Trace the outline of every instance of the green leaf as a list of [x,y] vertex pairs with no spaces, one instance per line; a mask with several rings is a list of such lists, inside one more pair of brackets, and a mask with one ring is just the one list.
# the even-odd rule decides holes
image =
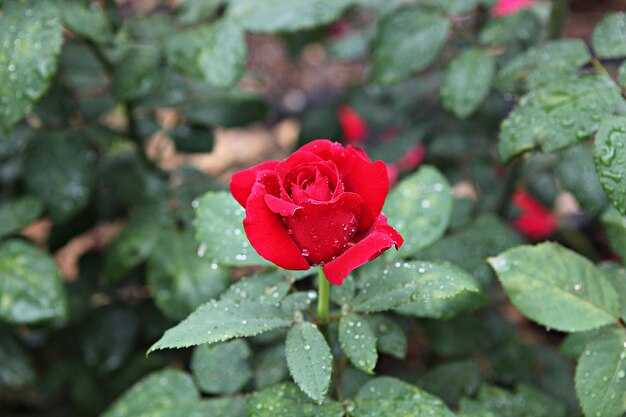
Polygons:
[[282,342],[281,343],[262,350],[254,355],[254,362],[254,380],[256,388],[264,388],[268,386],[276,384],[284,380],[288,375],[288,370],[285,355],[285,348]]
[[242,222],[245,215],[245,211],[228,192],[208,192],[195,203],[196,211],[196,237],[200,243],[199,255],[207,259],[207,261],[229,266],[254,265],[272,265],[267,261],[261,258],[251,246],[244,232]]
[[453,14],[459,14],[466,13],[477,7],[480,1],[481,0],[440,0],[436,1],[428,0],[421,0],[421,3],[425,3],[427,5],[433,5],[441,9],[442,11]]
[[626,216],[621,215],[614,207],[609,207],[603,214],[601,217],[601,221],[605,229],[606,236],[613,250],[621,257],[622,261],[626,263]]
[[197,347],[194,351],[191,361],[191,369],[198,387],[204,392],[210,394],[231,394],[239,391],[248,381],[251,377],[251,371],[248,363],[248,359],[251,355],[251,351],[247,343],[241,339],[237,339],[228,342],[211,345],[202,345]]
[[404,359],[407,351],[407,336],[405,331],[400,324],[389,315],[376,314],[367,316],[366,319],[376,338],[376,345],[379,352],[388,354],[398,359]]
[[162,338],[151,347],[148,352],[169,348],[181,348],[203,344],[225,341],[234,338],[252,336],[275,329],[289,326],[291,323],[280,309],[274,306],[245,300],[238,302],[227,299],[218,302],[212,301],[201,306],[181,323],[165,332]]
[[596,169],[600,176],[600,181],[610,199],[621,214],[626,216],[626,181],[624,181],[624,172],[626,172],[626,117],[611,117],[603,120],[595,139],[593,152]]
[[150,374],[131,387],[122,397],[118,399],[108,411],[104,413],[102,417],[188,417],[199,402],[199,395],[191,377],[182,371],[174,370],[164,370]]
[[496,81],[497,88],[505,92],[525,92],[529,84],[535,86],[557,78],[563,74],[572,75],[575,70],[588,62],[591,58],[586,45],[582,40],[574,39],[563,39],[550,41],[534,47],[507,62],[498,73]]
[[179,320],[187,316],[202,304],[218,296],[226,290],[230,281],[230,271],[226,269],[197,256],[198,244],[189,231],[178,232],[172,228],[166,228],[161,233],[150,254],[148,262],[147,281],[153,293],[155,303],[164,314],[168,317]]
[[261,2],[254,0],[230,0],[227,16],[239,22],[245,29],[255,32],[283,32],[300,31],[329,23],[339,18],[352,0],[300,0],[296,2],[285,2],[281,0],[265,0]]
[[314,324],[304,322],[293,326],[289,331],[287,335],[285,353],[290,374],[302,391],[315,401],[321,401],[325,398],[331,378],[333,358],[330,349],[323,335]]
[[541,33],[542,25],[536,14],[528,10],[524,10],[499,18],[488,20],[479,34],[479,39],[482,44],[519,44],[530,45],[537,41]]
[[581,356],[576,371],[576,392],[586,416],[621,417],[626,410],[626,332],[622,329],[613,329],[591,341]]
[[168,63],[183,73],[204,80],[211,85],[219,87],[227,87],[233,85],[240,77],[244,70],[247,58],[247,47],[243,30],[238,24],[229,19],[222,19],[210,25],[198,26],[190,29],[175,33],[166,40],[166,54]]
[[545,152],[550,152],[564,148],[589,137],[598,129],[599,121],[608,114],[613,113],[620,99],[619,91],[611,81],[603,77],[586,75],[556,80],[537,90],[533,91],[522,98],[518,106],[502,123],[499,144],[499,153],[502,160],[508,162],[520,154],[538,148]]
[[176,11],[178,19],[182,24],[192,24],[200,22],[211,17],[217,10],[221,4],[225,2],[225,0],[184,0],[178,7]]
[[248,400],[248,417],[344,417],[344,412],[343,407],[339,403],[327,401],[321,404],[314,403],[299,390],[296,385],[285,383],[254,392]]
[[573,359],[577,359],[583,352],[588,344],[599,337],[607,331],[607,326],[600,328],[582,332],[570,333],[564,338],[559,350],[565,355]]
[[208,416],[215,417],[247,417],[247,405],[245,399],[241,397],[227,397],[225,398],[221,398],[202,400],[194,409],[192,413],[188,417],[204,417]]
[[427,303],[433,300],[447,299],[466,291],[473,292],[479,292],[479,287],[474,278],[459,268],[447,263],[440,264],[418,261],[402,263],[398,262],[392,265],[379,264],[377,268],[371,267],[363,272],[363,276],[359,282],[360,291],[351,304],[355,312],[378,312],[393,309],[409,303]]
[[606,205],[608,200],[600,182],[599,176],[596,171],[590,148],[582,144],[565,149],[561,154],[557,163],[556,172],[563,186],[572,193],[581,207],[592,216],[598,215]]
[[459,401],[463,396],[476,394],[481,383],[482,379],[479,367],[472,360],[449,362],[439,365],[428,372],[419,380],[421,386],[427,391],[436,395],[442,399],[448,406],[456,409]]
[[0,247],[0,319],[16,324],[26,324],[64,317],[66,313],[66,295],[54,261],[49,255],[34,247],[20,240],[15,239],[4,242]]
[[499,388],[486,385],[482,385],[476,400],[471,400],[463,399],[460,404],[461,414],[466,415],[508,417],[528,416],[539,417],[564,417],[566,410],[562,405],[546,395],[528,386],[521,385],[516,387],[516,393],[514,394]]
[[5,390],[14,390],[21,389],[30,385],[35,381],[35,372],[33,368],[32,361],[24,350],[8,332],[4,331],[0,333],[0,387],[4,393]]
[[390,193],[385,204],[383,211],[387,216],[391,225],[406,239],[400,251],[388,256],[392,257],[403,256],[413,253],[437,241],[443,234],[450,220],[453,200],[450,187],[446,179],[434,167],[424,166],[416,173],[406,178]]
[[492,273],[485,260],[488,256],[494,256],[511,247],[522,244],[522,240],[518,234],[501,221],[498,217],[491,214],[483,214],[471,224],[455,234],[442,238],[427,248],[419,252],[416,256],[421,259],[428,259],[432,261],[447,261],[459,266],[475,277],[482,287],[486,287],[492,279]]
[[356,290],[355,281],[353,275],[348,275],[344,280],[340,286],[332,285],[330,291],[330,299],[334,304],[342,305],[349,304],[352,299],[354,298]]
[[357,314],[352,313],[342,317],[339,323],[339,342],[343,351],[355,367],[367,373],[372,374],[378,358],[376,347],[377,340],[375,335],[364,318]]
[[99,43],[103,43],[110,42],[113,37],[113,32],[108,18],[97,1],[83,0],[53,0],[65,25],[73,32],[81,36]]
[[111,372],[121,367],[132,352],[138,336],[139,324],[138,318],[130,309],[120,306],[107,306],[94,311],[87,322],[81,334],[80,341],[80,348],[84,363],[92,367],[100,374]]
[[155,248],[159,239],[160,233],[163,227],[169,225],[162,214],[151,209],[147,209],[135,213],[129,220],[121,232],[107,248],[103,272],[106,280],[110,283],[114,283],[120,280],[131,269],[147,259]]
[[350,414],[355,417],[411,417],[420,416],[453,417],[454,415],[440,399],[414,386],[391,377],[380,377],[374,379],[361,388],[355,398],[355,409]]
[[626,87],[626,61],[625,61],[618,67],[617,79],[622,88]]
[[35,198],[27,196],[0,203],[0,238],[7,236],[19,231],[33,222],[38,219],[43,209],[41,202]]
[[407,78],[412,74],[423,69],[435,61],[446,42],[450,28],[450,21],[440,14],[420,7],[409,7],[400,9],[387,17],[382,23],[377,37],[374,44],[370,77],[374,82],[385,84],[393,83]]
[[621,319],[626,322],[626,267],[625,267],[613,262],[608,262],[600,264],[599,268],[604,274],[615,289],[619,296],[621,307]]
[[455,57],[449,65],[446,71],[441,88],[441,94],[444,107],[452,112],[459,118],[464,119],[475,111],[486,98],[490,90],[496,67],[495,59],[486,51],[476,48],[468,48]]
[[30,0],[26,1],[13,1],[5,2],[0,19],[0,31],[3,35],[3,41],[0,47],[0,95],[1,99],[0,112],[0,129],[7,130],[25,116],[33,108],[33,104],[40,99],[47,89],[51,79],[57,69],[58,58],[63,40],[61,23],[54,8],[49,2],[42,0]]
[[626,13],[621,12],[607,14],[604,18],[594,29],[591,40],[594,49],[597,56],[604,58],[618,58],[626,56]]
[[63,133],[39,134],[33,141],[25,165],[25,179],[28,190],[46,205],[53,219],[60,222],[66,221],[73,215],[85,207],[89,202],[95,180],[94,162],[96,155],[90,148],[88,143],[83,138],[72,132]]
[[512,303],[527,317],[545,326],[568,332],[590,330],[614,322],[619,315],[619,302],[617,294],[606,278],[590,261],[574,252],[552,243],[545,243],[534,246],[522,246],[511,249],[493,258],[489,258],[489,262],[495,271]]
[[130,47],[115,66],[113,77],[113,91],[116,98],[123,101],[132,100],[144,97],[154,90],[162,80],[162,76],[161,71],[155,71],[161,64],[161,54],[159,49],[155,46],[147,44],[137,44]]
[[245,300],[253,301],[265,304],[270,304],[274,305],[282,300],[289,292],[291,285],[283,272],[278,271],[267,273],[261,273],[245,278],[230,286],[226,292],[222,295],[222,299],[230,299],[234,301]]

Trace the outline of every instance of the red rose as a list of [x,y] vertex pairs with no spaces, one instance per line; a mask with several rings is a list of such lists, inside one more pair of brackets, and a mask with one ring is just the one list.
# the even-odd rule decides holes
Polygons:
[[268,161],[235,174],[231,180],[230,189],[235,199],[245,208],[246,214],[243,225],[251,244],[261,256],[281,267],[294,270],[306,270],[312,265],[322,265],[326,277],[331,284],[339,285],[352,270],[372,260],[394,245],[399,248],[404,240],[397,231],[387,224],[386,218],[381,212],[389,187],[389,180],[385,164],[381,161],[372,162],[362,149],[322,140],[316,140],[302,147],[284,161]]
[[358,144],[363,142],[367,137],[369,130],[367,122],[350,106],[341,106],[338,110],[338,117],[343,133],[343,139],[350,144]]
[[558,222],[554,215],[530,194],[525,191],[516,191],[513,196],[513,202],[521,211],[521,215],[514,220],[514,227],[530,239],[537,240],[544,239],[552,235],[558,228]]

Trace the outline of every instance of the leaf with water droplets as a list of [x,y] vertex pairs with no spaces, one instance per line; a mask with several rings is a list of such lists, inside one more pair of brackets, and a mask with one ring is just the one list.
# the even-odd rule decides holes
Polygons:
[[175,33],[166,40],[165,49],[168,63],[183,73],[203,80],[212,85],[219,87],[228,87],[237,81],[243,72],[246,62],[248,52],[243,29],[231,19],[220,19],[219,21],[209,24],[205,24]]
[[201,400],[189,415],[184,417],[247,417],[247,405],[246,400],[242,397],[221,397]]
[[355,417],[410,417],[421,416],[454,417],[454,415],[441,400],[415,386],[391,377],[380,377],[372,380],[362,387],[355,398],[355,408],[350,414]]
[[621,417],[626,410],[626,331],[622,329],[612,329],[591,341],[581,356],[576,371],[576,391],[583,410],[586,416]]
[[14,233],[29,225],[37,219],[41,213],[43,209],[41,202],[35,198],[30,196],[27,196],[3,202],[0,206],[0,238]]
[[598,57],[607,58],[618,58],[626,56],[626,13],[621,12],[607,14],[599,24],[594,29],[591,40],[595,52]]
[[47,89],[51,78],[55,74],[62,43],[62,25],[55,8],[46,1],[41,0],[5,1],[0,18],[0,31],[2,38],[0,46],[0,129],[6,130],[23,118],[32,108],[34,103],[40,99]]
[[25,179],[28,190],[45,204],[53,219],[60,222],[66,221],[73,215],[85,207],[89,202],[96,179],[96,171],[94,167],[96,156],[85,139],[74,132],[39,134],[32,142],[25,164]]
[[284,383],[285,384],[276,385],[253,393],[248,400],[248,417],[344,417],[344,408],[338,402],[326,401],[321,404],[314,403],[305,395],[300,391],[296,385]]
[[564,78],[553,81],[541,88],[533,91],[523,97],[518,105],[501,124],[499,146],[499,153],[502,160],[508,162],[521,154],[538,148],[544,152],[552,152],[566,147],[588,138],[598,129],[600,122],[606,115],[614,112],[621,99],[619,90],[613,82],[603,77],[591,75],[582,75],[576,77]]
[[511,301],[524,315],[537,322],[551,328],[568,332],[591,330],[613,322],[619,317],[619,304],[618,295],[606,278],[590,261],[578,254],[553,243],[544,243],[534,246],[529,245],[516,247],[488,260],[497,275]]
[[434,263],[418,261],[390,264],[378,263],[364,270],[359,281],[359,292],[355,298],[350,304],[356,312],[371,313],[393,309],[411,303],[427,303],[431,301],[451,298],[463,292],[479,292],[480,288],[473,277],[461,269],[449,263]]
[[234,301],[243,300],[248,300],[266,304],[275,304],[281,301],[288,293],[291,288],[290,284],[287,280],[284,272],[280,271],[265,273],[259,273],[245,278],[230,286],[226,292],[222,296],[222,300],[227,298]]
[[273,305],[259,303],[247,300],[235,301],[228,299],[218,301],[212,301],[201,306],[187,318],[174,327],[166,331],[164,335],[147,352],[170,348],[183,348],[202,344],[219,342],[239,337],[254,336],[271,330],[289,326],[291,322],[280,308]]
[[126,101],[140,98],[146,96],[159,86],[163,79],[161,71],[155,71],[161,64],[161,52],[159,48],[153,45],[145,44],[138,44],[128,48],[116,64],[114,68],[113,79],[112,83],[114,96],[121,101]]
[[441,51],[447,39],[451,24],[442,14],[420,7],[407,7],[398,10],[383,20],[376,39],[374,45],[370,78],[375,82],[385,84],[397,82],[407,78],[412,74],[425,68],[435,60]]
[[436,168],[429,166],[422,166],[418,172],[402,180],[396,188],[390,194],[385,204],[383,211],[387,216],[390,224],[394,226],[405,239],[404,246],[398,251],[389,251],[386,258],[394,258],[406,256],[415,252],[437,241],[443,234],[450,220],[453,200],[449,183]]
[[[149,255],[147,269],[147,282],[154,295],[154,300],[159,309],[169,318],[179,320],[187,316],[202,304],[212,299],[216,298],[226,290],[230,281],[230,270],[196,256],[198,244],[189,229],[180,233],[173,227],[162,227],[158,239]],[[144,237],[151,244],[152,237]]]
[[479,34],[479,39],[482,44],[513,44],[530,45],[534,44],[541,35],[542,23],[534,12],[527,10],[522,10],[515,13],[493,19],[488,19]]
[[626,117],[621,116],[619,117],[610,117],[603,120],[595,139],[593,152],[596,169],[600,177],[600,181],[610,199],[621,214],[626,216]]
[[237,339],[232,341],[210,345],[202,345],[197,347],[194,351],[191,361],[191,369],[198,387],[204,392],[210,394],[231,394],[240,390],[248,381],[251,377],[251,371],[248,363],[248,359],[251,355],[251,351],[245,340]]
[[210,262],[215,262],[221,265],[231,266],[254,265],[273,265],[260,256],[250,244],[244,232],[242,222],[246,212],[234,199],[230,193],[224,191],[216,192],[211,191],[200,197],[194,205],[196,209],[196,237],[200,243],[198,255],[205,258]]
[[461,415],[465,416],[496,417],[516,417],[521,416],[544,417],[565,417],[566,413],[565,407],[551,397],[527,385],[518,385],[513,393],[501,388],[484,384],[480,389],[476,399],[471,399],[463,398],[460,403],[460,407]]
[[339,342],[343,351],[355,367],[367,373],[372,374],[378,358],[376,347],[377,340],[375,335],[369,326],[367,320],[356,313],[352,313],[342,317],[339,323]]
[[51,257],[37,248],[17,239],[4,242],[0,247],[0,319],[17,324],[25,324],[64,317],[66,313],[66,297],[62,282],[59,276],[56,265]]
[[535,88],[551,80],[557,79],[564,74],[571,75],[580,67],[589,61],[591,57],[586,45],[582,40],[574,39],[563,39],[547,42],[529,49],[524,53],[508,61],[497,74],[496,85],[501,91],[518,93],[527,91],[529,86]]
[[626,322],[626,267],[613,262],[606,262],[599,265],[599,268],[613,286],[618,294],[621,306],[621,319]]
[[603,214],[601,217],[601,221],[605,229],[606,235],[611,247],[620,257],[625,264],[626,262],[626,216],[622,215],[613,207],[609,207]]
[[376,338],[377,342],[377,351],[388,354],[398,359],[405,359],[407,348],[407,336],[404,329],[397,320],[390,315],[379,314],[376,314],[365,317]]
[[495,59],[486,51],[476,48],[468,48],[455,57],[449,65],[442,82],[441,91],[443,106],[463,120],[477,109],[487,96],[490,90],[496,67]]
[[103,414],[103,417],[189,417],[194,409],[199,403],[199,395],[192,379],[189,375],[181,371],[168,369],[152,373],[135,384],[115,402],[109,410]]
[[457,409],[460,398],[466,395],[474,395],[478,389],[482,380],[482,376],[478,365],[472,360],[456,360],[458,361],[446,362],[437,366],[430,370],[418,380],[419,384],[429,392],[439,396],[450,407]]
[[623,61],[621,65],[619,66],[617,74],[617,80],[622,87],[622,88],[626,88],[626,61]]
[[323,335],[314,324],[305,322],[292,326],[287,335],[285,353],[290,374],[302,391],[315,401],[322,401],[326,396],[332,373],[332,357],[330,349]]

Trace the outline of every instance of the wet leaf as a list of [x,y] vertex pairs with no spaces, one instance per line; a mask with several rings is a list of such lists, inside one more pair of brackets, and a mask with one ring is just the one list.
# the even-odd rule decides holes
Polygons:
[[242,222],[245,215],[245,211],[228,192],[209,192],[197,200],[196,211],[196,236],[201,245],[198,251],[199,256],[204,257],[207,261],[229,266],[248,265],[270,265],[270,263],[259,256],[251,246],[244,232]]
[[343,351],[355,367],[367,373],[372,374],[378,358],[376,347],[377,340],[375,335],[364,318],[357,314],[352,313],[342,317],[339,323],[339,342]]
[[535,43],[540,36],[542,24],[536,14],[528,10],[521,10],[516,13],[493,19],[489,19],[479,33],[479,39],[482,44],[516,44],[529,45]]
[[508,162],[521,154],[538,148],[545,152],[550,152],[564,148],[587,138],[596,132],[603,117],[614,112],[618,103],[621,99],[617,88],[612,82],[603,77],[584,75],[576,77],[556,80],[537,90],[533,91],[522,98],[517,108],[502,122],[499,145],[499,153],[502,160]]
[[600,57],[605,58],[618,58],[626,56],[626,13],[620,12],[607,14],[595,28],[592,34],[591,41],[596,54]]
[[315,403],[300,391],[296,385],[292,384],[279,384],[253,393],[248,400],[248,417],[344,417],[344,410],[340,403],[329,401],[319,404]]
[[20,240],[15,239],[4,242],[0,247],[0,319],[16,324],[26,324],[64,317],[66,313],[66,295],[54,261],[48,254]]
[[291,323],[279,308],[271,305],[245,300],[236,302],[228,299],[224,299],[218,302],[212,301],[201,306],[187,318],[174,327],[165,332],[162,338],[150,348],[149,352],[162,349],[173,348],[181,348],[203,344],[219,342],[238,337],[252,336],[275,329],[289,326]]
[[302,391],[315,401],[321,401],[325,398],[331,378],[333,360],[330,349],[323,335],[314,324],[304,322],[293,326],[289,331],[287,335],[285,351],[289,372]]
[[626,215],[626,168],[626,117],[612,117],[604,120],[601,125],[596,137],[593,154],[596,168],[599,174],[601,183],[613,204],[622,215]]
[[0,387],[4,391],[21,389],[30,385],[35,381],[35,373],[31,359],[26,352],[5,329],[0,334]]
[[30,0],[26,1],[10,1],[3,4],[0,20],[0,31],[3,35],[0,47],[0,128],[6,130],[22,119],[33,108],[33,104],[39,100],[48,88],[52,76],[56,73],[59,54],[62,46],[62,26],[56,10],[49,2],[40,0]]
[[222,19],[210,25],[203,25],[175,33],[166,40],[166,54],[168,63],[183,73],[204,80],[211,85],[219,87],[228,87],[235,83],[243,72],[247,58],[247,48],[243,30],[237,23],[227,19]]
[[490,90],[496,67],[495,59],[486,51],[475,48],[468,48],[455,57],[448,66],[441,88],[441,94],[444,107],[462,119],[467,117],[471,114],[480,106],[487,96]]
[[518,246],[488,260],[495,271],[512,303],[525,315],[531,319],[551,328],[569,332],[590,330],[614,322],[619,315],[619,303],[617,294],[606,278],[590,261],[574,252],[552,243],[545,243],[534,246]]
[[372,59],[371,80],[378,83],[387,84],[398,82],[423,69],[435,61],[442,49],[447,39],[450,28],[450,22],[443,15],[421,7],[410,7],[400,9],[385,18],[382,23],[375,41]]
[[4,237],[19,231],[33,222],[37,220],[43,209],[41,202],[35,198],[27,196],[0,203],[0,238]]
[[285,355],[285,348],[283,343],[281,343],[267,348],[255,354],[254,359],[254,380],[256,388],[264,388],[278,383],[284,380],[288,375],[288,370]]
[[576,391],[585,415],[592,416],[600,415],[604,417],[620,417],[626,410],[626,332],[622,329],[612,329],[591,341],[580,357],[576,372]]
[[200,22],[212,16],[217,10],[221,4],[226,2],[223,0],[184,0],[178,7],[176,11],[178,19],[182,24],[191,24]]
[[626,267],[613,262],[606,262],[599,265],[599,268],[613,286],[618,294],[621,306],[621,319],[626,321]]
[[231,394],[239,391],[248,381],[251,377],[251,371],[248,363],[248,359],[251,355],[251,351],[247,343],[241,339],[237,339],[232,341],[210,345],[202,345],[197,347],[194,351],[191,361],[191,369],[198,386],[203,392],[210,394]]
[[389,219],[389,223],[404,237],[405,243],[399,251],[390,251],[388,257],[402,257],[415,252],[437,241],[443,234],[450,220],[453,200],[450,187],[446,179],[434,167],[424,166],[419,171],[400,182],[396,189],[391,192],[386,201],[383,211]]
[[463,361],[447,362],[439,365],[428,372],[419,380],[420,384],[425,390],[438,396],[449,406],[456,409],[459,401],[463,396],[472,396],[477,392],[482,380],[480,370],[476,364],[470,360]]
[[245,300],[253,301],[265,304],[275,304],[281,301],[288,293],[291,287],[284,273],[280,271],[265,273],[259,273],[243,279],[230,286],[226,292],[222,295],[222,299],[230,299],[234,301]]
[[110,42],[113,37],[113,32],[109,21],[106,15],[97,1],[85,0],[53,0],[65,25],[73,32],[87,38],[99,43],[103,43]]
[[115,66],[113,77],[113,90],[115,97],[121,100],[132,100],[144,97],[157,88],[162,79],[162,75],[160,71],[155,71],[161,64],[161,51],[155,46],[147,44],[137,44],[127,50],[120,60]]
[[367,316],[367,321],[376,338],[376,345],[379,352],[388,354],[398,359],[405,359],[407,348],[407,336],[403,327],[389,315],[376,314]]
[[355,398],[356,407],[350,414],[355,417],[412,417],[426,415],[441,417],[453,417],[454,415],[441,400],[419,388],[391,377],[380,377],[374,379],[361,388]]

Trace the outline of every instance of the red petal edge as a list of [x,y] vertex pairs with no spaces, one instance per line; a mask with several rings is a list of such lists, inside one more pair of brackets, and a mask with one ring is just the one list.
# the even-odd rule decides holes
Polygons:
[[360,266],[374,259],[391,247],[395,245],[396,249],[400,248],[404,242],[402,236],[392,227],[388,225],[386,217],[381,213],[376,219],[371,228],[363,234],[358,242],[334,260],[323,266],[323,269],[327,279],[331,284],[340,285],[350,272]]
[[302,255],[300,250],[287,231],[281,217],[270,210],[265,202],[266,190],[264,184],[256,183],[246,203],[246,216],[243,223],[246,234],[251,244],[262,257],[285,269],[294,270],[304,270],[309,269],[310,265]]
[[268,170],[273,171],[277,165],[281,163],[281,161],[266,161],[245,170],[236,173],[232,176],[230,184],[230,190],[234,198],[244,207],[246,207],[246,202],[251,193],[257,178],[257,173]]

